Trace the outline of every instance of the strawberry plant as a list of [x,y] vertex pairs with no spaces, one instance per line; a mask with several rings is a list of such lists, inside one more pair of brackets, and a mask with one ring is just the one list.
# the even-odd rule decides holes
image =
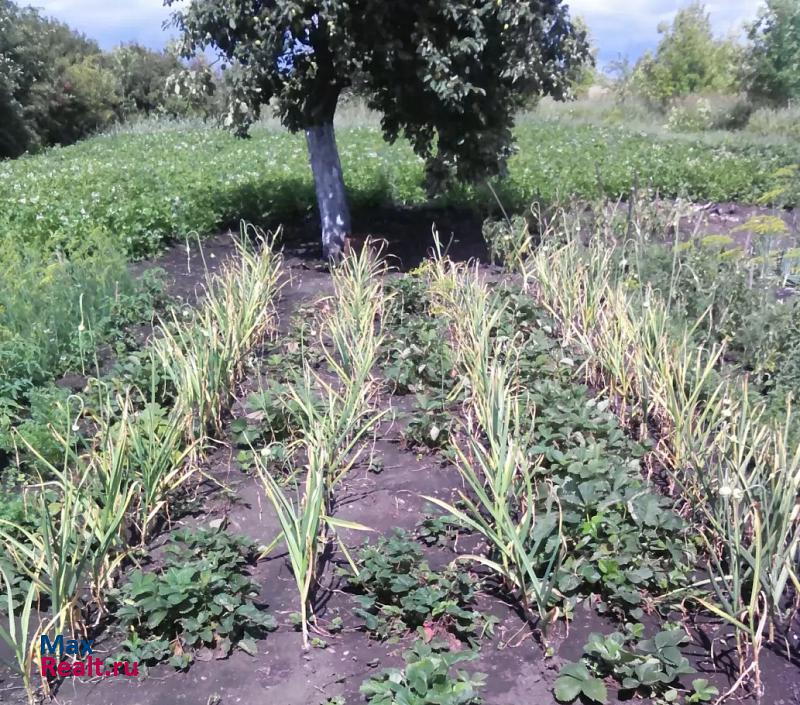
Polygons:
[[441,645],[417,642],[412,649],[404,654],[406,664],[403,669],[389,669],[363,683],[360,689],[370,705],[427,705],[433,703],[440,705],[479,705],[482,701],[477,691],[483,686],[485,678],[482,674],[472,674],[459,670],[454,676],[450,671],[455,664],[475,659],[478,655],[472,651],[449,652]]
[[451,415],[446,411],[443,398],[419,394],[416,397],[416,408],[414,413],[410,415],[410,419],[403,433],[404,438],[410,446],[421,446],[433,449],[442,449],[448,445],[453,421]]
[[[570,702],[581,695],[596,703],[608,703],[607,693],[602,679],[610,677],[618,682],[621,690],[648,696],[657,696],[673,691],[672,685],[684,676],[695,672],[678,647],[690,640],[681,627],[662,629],[651,639],[640,639],[644,627],[638,625],[627,625],[624,632],[615,632],[607,636],[591,633],[584,647],[584,662],[568,663],[563,667],[555,684],[555,695],[560,702]],[[708,685],[695,680],[695,703],[710,692]]]
[[387,538],[382,536],[374,545],[365,544],[357,559],[358,574],[349,577],[349,586],[355,593],[359,607],[354,611],[364,622],[366,629],[378,639],[398,638],[413,629],[424,628],[429,637],[435,633],[451,634],[458,638],[473,639],[478,631],[491,626],[489,619],[470,608],[475,598],[476,581],[469,573],[449,569],[439,573],[432,571],[423,557],[421,548],[403,531],[398,529]]
[[235,647],[252,655],[257,652],[256,640],[276,626],[274,618],[258,607],[253,600],[258,593],[258,587],[247,574],[247,566],[255,559],[256,548],[248,539],[231,535],[221,530],[178,531],[166,547],[164,565],[159,571],[145,572],[136,568],[118,591],[116,617],[129,634],[122,644],[123,657],[146,666],[167,660],[174,668],[185,669],[196,658],[226,658]]

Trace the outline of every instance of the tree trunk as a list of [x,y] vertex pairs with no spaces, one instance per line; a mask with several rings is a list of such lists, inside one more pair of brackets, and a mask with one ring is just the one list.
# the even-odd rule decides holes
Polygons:
[[323,256],[329,259],[337,259],[341,256],[345,241],[351,230],[351,221],[341,166],[332,122],[328,122],[305,130],[310,162],[314,178],[321,223]]

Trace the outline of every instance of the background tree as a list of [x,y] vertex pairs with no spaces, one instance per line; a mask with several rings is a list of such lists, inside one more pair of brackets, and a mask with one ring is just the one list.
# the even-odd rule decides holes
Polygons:
[[227,123],[244,133],[267,102],[290,131],[305,131],[320,213],[324,256],[337,257],[350,230],[350,217],[333,129],[333,120],[339,96],[356,75],[363,78],[369,106],[382,114],[382,130],[387,141],[406,136],[417,154],[426,160],[428,184],[434,190],[453,177],[469,181],[501,173],[512,150],[512,129],[515,111],[530,94],[549,94],[561,99],[568,91],[572,69],[590,58],[584,34],[574,26],[562,0],[422,0],[404,3],[381,0],[341,0],[248,2],[241,0],[192,0],[187,9],[174,13],[175,24],[182,30],[184,56],[192,56],[211,44],[224,60],[237,66]]
[[[113,123],[135,115],[165,113],[176,116],[191,114],[208,115],[218,110],[218,105],[207,94],[191,99],[166,91],[168,79],[184,65],[174,53],[153,51],[135,44],[124,45],[109,53],[102,52],[96,43],[62,23],[45,17],[33,8],[19,6],[10,0],[0,0],[0,158],[12,157],[53,144],[69,144]],[[206,74],[209,82],[219,79],[201,55],[186,65],[187,70]]]
[[16,7],[8,0],[0,0],[0,158],[7,156],[16,156],[26,150],[32,136],[25,122],[24,110],[19,98],[20,87],[23,71],[17,49],[21,42],[18,26],[15,22],[16,18]]
[[655,102],[665,103],[672,98],[707,92],[727,93],[737,91],[738,67],[741,60],[741,50],[733,39],[716,39],[713,34],[709,15],[702,2],[693,2],[677,12],[671,25],[663,24],[658,28],[662,36],[655,55],[648,52],[640,59],[634,71],[633,81],[641,93]]
[[164,104],[167,98],[166,94],[167,82],[173,74],[180,70],[181,64],[176,56],[166,51],[157,52],[135,43],[120,45],[106,56],[105,63],[115,74],[117,85],[115,90],[119,96],[121,110],[124,115],[149,115],[159,110]]
[[575,18],[573,23],[577,31],[584,36],[589,49],[587,60],[582,63],[574,62],[570,69],[569,78],[575,98],[584,97],[592,87],[603,81],[603,77],[597,68],[597,57],[599,50],[592,37],[587,23],[581,16]]
[[767,0],[756,21],[749,29],[749,38],[751,42],[747,57],[746,68],[746,80],[748,92],[753,99],[781,105],[800,99],[800,2],[796,0]]
[[45,18],[32,8],[22,8],[7,0],[0,0],[0,66],[4,67],[4,77],[0,79],[0,113],[10,116],[11,123],[0,126],[0,156],[15,156],[38,146],[56,143],[65,144],[86,135],[114,117],[113,75],[99,63],[100,50],[97,44],[62,23]]

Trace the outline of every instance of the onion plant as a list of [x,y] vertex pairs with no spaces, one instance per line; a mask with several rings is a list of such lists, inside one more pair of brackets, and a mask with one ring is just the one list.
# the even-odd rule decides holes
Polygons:
[[21,609],[17,609],[12,579],[14,572],[10,567],[0,562],[0,575],[4,588],[4,610],[8,618],[8,628],[0,624],[0,637],[6,644],[13,655],[14,663],[21,676],[29,703],[36,703],[36,693],[31,678],[39,646],[39,636],[47,631],[47,625],[36,624],[36,613],[34,606],[38,593],[36,580],[29,580],[22,603]]
[[[11,602],[11,571],[31,581],[20,614],[16,614],[10,601],[9,625],[0,635],[9,642],[19,665],[30,664],[35,654],[35,635],[52,629],[61,634],[67,627],[75,634],[86,630],[83,596],[93,599],[97,620],[104,614],[104,597],[129,549],[134,525],[142,542],[155,518],[167,508],[170,495],[191,475],[192,466],[184,461],[196,443],[202,442],[208,429],[218,428],[232,388],[241,376],[248,353],[270,333],[275,318],[274,300],[282,284],[281,257],[265,237],[262,249],[255,253],[242,244],[239,250],[239,260],[210,281],[197,316],[163,325],[163,335],[153,343],[152,353],[178,392],[174,409],[168,413],[149,405],[139,408],[139,392],[128,390],[113,402],[106,398],[93,422],[97,433],[90,451],[78,454],[70,438],[56,438],[64,449],[63,465],[57,467],[23,439],[45,475],[26,491],[33,495],[34,528],[0,518],[0,542],[4,548],[3,581]],[[32,629],[34,604],[40,594],[48,599],[49,619],[41,621],[38,632]],[[252,233],[243,225],[243,240]]]
[[784,627],[791,622],[793,611],[782,604],[789,584],[800,591],[797,568],[800,549],[800,448],[790,449],[787,436],[790,419],[777,428],[763,423],[764,407],[751,399],[749,390],[744,386],[741,397],[729,411],[725,425],[718,431],[712,447],[714,454],[702,472],[697,473],[697,482],[702,488],[701,500],[697,505],[705,527],[701,534],[705,542],[709,576],[713,591],[709,599],[697,598],[701,604],[736,628],[736,640],[740,669],[740,682],[751,673],[757,695],[762,693],[759,656],[765,639],[775,642],[775,625]]
[[486,383],[486,398],[476,402],[475,417],[469,426],[466,443],[455,445],[457,467],[469,491],[459,491],[460,507],[428,495],[425,499],[442,508],[461,523],[479,533],[490,547],[490,556],[472,554],[461,556],[458,560],[470,560],[486,566],[498,575],[510,593],[516,595],[528,615],[536,612],[545,630],[550,617],[551,598],[563,548],[560,537],[560,511],[555,493],[546,488],[542,500],[542,487],[535,484],[534,477],[537,461],[529,457],[520,422],[522,404],[510,385],[507,368],[500,363],[493,363],[488,371]]
[[367,530],[363,525],[334,518],[334,490],[360,458],[360,447],[367,436],[388,412],[374,409],[373,399],[378,388],[372,372],[377,362],[383,337],[379,327],[382,313],[391,298],[384,292],[380,278],[385,272],[385,265],[372,247],[365,247],[359,254],[351,253],[333,270],[334,296],[323,309],[324,313],[319,328],[322,342],[329,341],[332,349],[323,346],[323,357],[335,378],[331,381],[304,365],[303,374],[289,391],[301,428],[295,447],[295,457],[305,457],[304,493],[293,500],[270,474],[258,453],[255,457],[256,470],[268,499],[276,512],[281,529],[279,540],[285,542],[298,591],[304,649],[308,648],[310,602],[324,547],[334,538],[336,528]]
[[532,421],[523,417],[532,412],[521,393],[514,340],[496,338],[493,331],[504,312],[503,302],[478,277],[477,268],[461,267],[438,258],[430,271],[432,296],[439,311],[447,317],[451,330],[463,387],[467,394],[466,442],[455,444],[457,467],[469,491],[459,493],[460,507],[433,497],[426,498],[484,537],[490,549],[489,556],[472,554],[460,558],[477,562],[493,570],[519,600],[528,615],[536,614],[546,631],[555,580],[562,554],[560,510],[555,492],[545,484],[533,481],[539,459],[530,457],[528,450]]
[[[184,322],[174,315],[170,321],[162,322],[161,335],[154,344],[154,351],[177,392],[175,408],[183,417],[186,438],[201,447],[209,431],[221,431],[221,417],[231,401],[231,391],[240,377],[249,352],[271,332],[275,319],[274,301],[282,286],[282,256],[274,250],[273,241],[259,230],[243,224],[235,264],[225,266],[207,285],[203,302],[195,316]],[[253,251],[246,242],[251,235],[262,241],[259,251]]]

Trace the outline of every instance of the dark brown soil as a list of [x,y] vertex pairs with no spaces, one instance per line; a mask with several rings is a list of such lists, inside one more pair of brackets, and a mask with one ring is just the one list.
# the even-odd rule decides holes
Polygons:
[[[289,622],[289,615],[297,610],[296,589],[284,555],[276,554],[258,564],[252,575],[262,587],[260,597],[281,626],[259,643],[259,655],[252,657],[238,651],[223,661],[196,661],[185,674],[160,666],[141,682],[119,678],[92,682],[79,679],[64,681],[56,694],[62,705],[206,705],[215,704],[323,705],[328,697],[343,696],[348,705],[365,702],[358,689],[364,680],[385,667],[402,665],[401,653],[413,642],[413,635],[396,645],[371,641],[352,614],[352,598],[342,591],[333,564],[328,564],[319,587],[315,610],[326,647],[302,652],[300,634]],[[556,653],[547,658],[514,610],[495,597],[482,595],[480,608],[500,618],[494,637],[484,642],[478,660],[466,667],[488,675],[483,701],[488,705],[555,705],[552,686],[562,661],[578,659],[590,631],[610,631],[613,627],[587,606],[579,609],[568,629],[561,627],[550,637]],[[397,426],[386,423],[378,433],[374,451],[382,457],[385,469],[380,474],[370,473],[365,464],[354,469],[338,493],[337,515],[369,526],[382,535],[397,527],[411,529],[426,515],[424,494],[448,498],[461,486],[457,473],[437,456],[417,453],[403,446]],[[204,512],[179,524],[204,527],[217,518],[227,517],[229,530],[268,544],[278,533],[278,524],[255,479],[239,470],[230,447],[222,447],[207,460],[206,472],[231,490],[225,494],[210,482],[198,488]],[[317,246],[296,246],[317,226],[307,221],[286,227],[287,265],[293,276],[279,306],[283,326],[297,307],[330,290],[330,279],[317,256]],[[168,272],[172,294],[194,302],[207,271],[214,271],[235,251],[229,234],[202,241],[206,266],[196,245],[174,247],[155,263]],[[374,212],[362,220],[364,233],[387,238],[403,269],[415,266],[430,248],[433,214]],[[765,705],[797,705],[800,701],[800,669],[776,654],[764,657]],[[438,224],[444,241],[449,240],[451,231],[461,234],[451,255],[485,258],[478,220],[464,213],[439,214]],[[697,670],[724,691],[732,681],[698,642],[688,649]],[[22,694],[13,681],[0,682],[0,703],[22,703]],[[432,566],[441,566],[454,559],[453,547],[436,547],[428,552]],[[346,627],[337,635],[325,635],[324,625],[338,615]],[[113,638],[99,638],[98,655],[114,652]],[[349,548],[363,542],[363,533],[342,532]],[[387,397],[387,405],[404,401]],[[252,389],[252,379],[242,386]]]

